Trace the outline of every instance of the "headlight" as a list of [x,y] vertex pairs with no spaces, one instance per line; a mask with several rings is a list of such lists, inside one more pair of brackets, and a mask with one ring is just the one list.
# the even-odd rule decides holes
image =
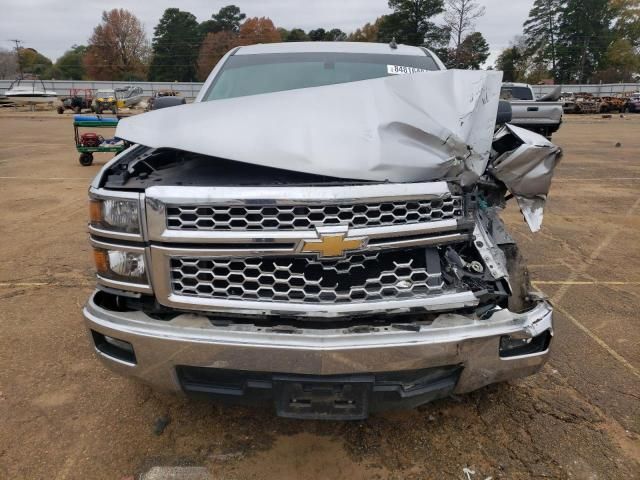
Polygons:
[[94,257],[98,274],[102,277],[116,281],[146,284],[147,278],[145,262],[143,253],[133,252],[128,251],[94,247]]
[[113,199],[92,199],[90,203],[90,221],[92,226],[103,229],[117,232],[139,234],[140,230],[139,204],[137,200]]

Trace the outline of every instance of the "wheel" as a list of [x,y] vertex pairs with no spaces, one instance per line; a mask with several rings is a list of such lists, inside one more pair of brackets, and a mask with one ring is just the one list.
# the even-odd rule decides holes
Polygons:
[[57,109],[57,113],[59,114],[63,114],[64,112],[64,107],[60,106],[58,106]]
[[82,153],[79,158],[79,161],[82,166],[89,166],[92,164],[93,160],[93,155],[90,153]]
[[82,108],[80,106],[76,106],[75,108],[74,106],[74,111],[77,115],[78,114],[82,113]]
[[111,109],[112,114],[116,115],[117,113],[117,111],[115,107]]
[[102,114],[103,111],[101,106],[97,106],[95,110],[95,113],[100,114]]

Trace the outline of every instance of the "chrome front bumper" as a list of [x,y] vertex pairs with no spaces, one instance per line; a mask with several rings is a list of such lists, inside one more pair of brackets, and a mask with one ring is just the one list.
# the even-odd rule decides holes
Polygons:
[[329,375],[397,372],[460,364],[463,369],[455,389],[456,393],[469,392],[489,384],[529,375],[539,370],[549,356],[549,349],[533,354],[507,358],[502,358],[499,352],[500,338],[531,339],[552,330],[552,310],[549,304],[541,299],[531,311],[516,315],[506,310],[499,311],[489,319],[480,321],[453,314],[443,314],[430,325],[421,326],[418,331],[407,331],[390,326],[373,328],[364,333],[342,329],[329,330],[301,329],[286,333],[249,325],[214,326],[207,317],[197,314],[183,314],[170,321],[155,320],[140,312],[116,312],[96,305],[94,292],[83,311],[87,327],[91,331],[130,343],[135,351],[135,362],[122,361],[95,348],[98,356],[112,369],[122,374],[138,378],[160,389],[177,391],[181,389],[176,373],[176,366],[205,367],[228,370],[271,372],[283,374]]

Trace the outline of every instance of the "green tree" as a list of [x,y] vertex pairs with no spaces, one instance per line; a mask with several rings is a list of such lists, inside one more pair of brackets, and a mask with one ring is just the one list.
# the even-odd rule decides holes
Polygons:
[[526,67],[524,66],[525,52],[517,45],[512,45],[501,52],[496,61],[495,69],[498,70],[503,71],[503,81],[508,82],[520,82],[525,80],[526,76]]
[[149,72],[149,79],[153,81],[193,81],[197,75],[197,59],[201,40],[198,21],[194,15],[188,12],[181,11],[177,8],[167,8],[155,29],[152,45],[153,57]]
[[58,58],[54,66],[54,75],[56,78],[68,80],[80,80],[85,78],[86,74],[83,60],[87,50],[87,47],[83,45],[73,45],[70,49],[65,52],[60,58]]
[[51,78],[53,64],[51,60],[38,52],[32,48],[21,48],[19,51],[19,61],[23,72],[37,75],[42,78]]
[[447,66],[451,68],[479,70],[488,58],[490,53],[490,47],[486,40],[480,32],[475,32],[466,36],[457,49],[452,49],[453,57],[453,64]]
[[611,0],[611,7],[614,17],[614,25],[613,30],[616,38],[628,40],[632,46],[636,49],[636,53],[640,53],[640,0]]
[[393,10],[392,14],[385,16],[379,30],[383,41],[389,41],[395,37],[398,42],[418,46],[426,44],[435,48],[441,45],[445,36],[448,42],[450,32],[444,33],[445,29],[437,26],[431,19],[444,11],[444,0],[388,0],[389,7]]
[[609,0],[567,0],[566,6],[561,10],[557,51],[557,64],[559,80],[563,83],[587,83],[594,72],[606,66],[606,56],[609,44],[613,41],[611,27],[613,16],[613,11],[610,7]]
[[[309,41],[309,37],[304,30],[298,28],[294,28],[287,32],[287,36],[282,38],[283,41],[288,42],[298,42]],[[280,35],[282,36],[282,31]]]
[[217,14],[213,14],[211,19],[201,23],[200,26],[200,32],[203,37],[210,33],[215,33],[223,31],[232,32],[239,32],[241,22],[246,18],[246,14],[241,12],[240,8],[235,5],[228,5],[220,9]]
[[605,83],[626,82],[630,82],[634,81],[634,74],[640,71],[640,56],[632,45],[631,41],[625,38],[617,38],[610,46],[606,55],[606,60],[607,68],[603,70],[596,72],[593,79],[595,81],[601,81]]
[[319,29],[310,30],[308,34],[309,39],[312,41],[324,41],[326,38],[327,33],[325,29],[323,28],[317,28]]
[[559,33],[559,18],[564,4],[564,0],[535,0],[533,6],[530,11],[528,18],[524,23],[524,32],[527,49],[529,54],[534,57],[534,61],[541,66],[549,66],[555,78],[557,75],[557,45]]

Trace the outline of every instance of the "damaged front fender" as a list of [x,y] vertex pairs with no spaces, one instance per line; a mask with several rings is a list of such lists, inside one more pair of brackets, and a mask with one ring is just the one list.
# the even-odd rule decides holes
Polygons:
[[543,219],[544,207],[550,188],[555,169],[559,163],[562,155],[561,149],[540,135],[513,125],[505,125],[496,134],[494,138],[494,149],[499,150],[490,168],[490,173],[504,184],[516,198],[526,221],[533,233],[540,230]]

